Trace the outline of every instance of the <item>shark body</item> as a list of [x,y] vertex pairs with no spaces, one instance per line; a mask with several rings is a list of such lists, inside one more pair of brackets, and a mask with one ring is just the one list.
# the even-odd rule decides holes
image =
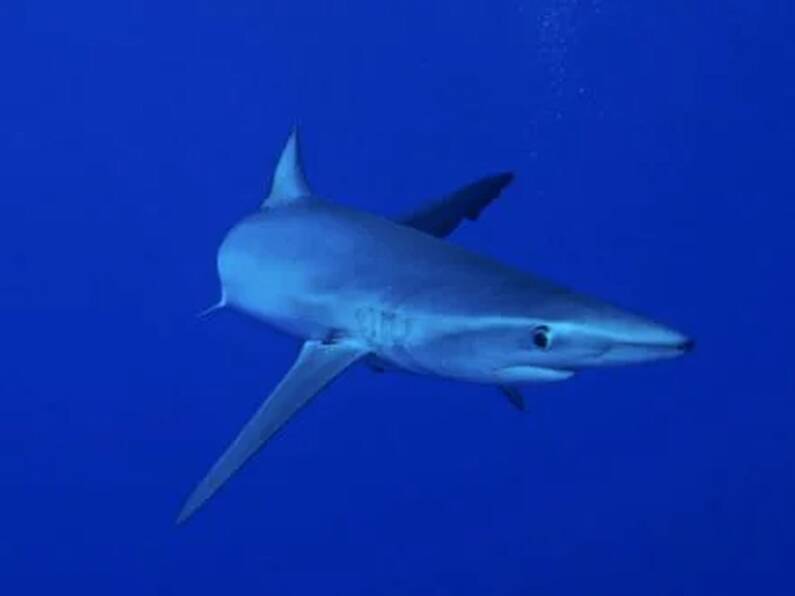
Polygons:
[[392,368],[498,386],[515,406],[522,407],[520,384],[567,379],[584,368],[626,364],[676,357],[692,349],[693,342],[675,330],[478,255],[442,240],[465,219],[475,219],[512,179],[509,173],[483,179],[396,222],[320,199],[309,188],[302,171],[296,132],[292,134],[277,165],[270,194],[259,211],[232,227],[218,251],[218,268],[222,289],[221,306],[239,310],[305,341],[295,364],[188,499],[178,519],[185,521],[301,407],[350,365],[365,358],[374,368]]

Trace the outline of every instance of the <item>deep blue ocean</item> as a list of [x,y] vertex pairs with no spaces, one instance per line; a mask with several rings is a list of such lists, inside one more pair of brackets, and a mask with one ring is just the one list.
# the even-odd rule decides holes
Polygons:
[[[740,1],[534,0],[165,2],[13,1],[0,7],[0,285],[0,594],[497,595],[608,595],[795,594],[795,283],[795,4],[790,0]],[[695,337],[699,348],[685,359],[586,373],[564,383],[527,387],[527,412],[517,412],[494,388],[354,367],[327,389],[186,525],[173,523],[187,494],[291,365],[299,343],[247,317],[225,311],[202,321],[194,315],[218,298],[215,252],[229,226],[260,206],[284,139],[300,123],[307,176],[322,197],[381,214],[398,215],[489,173],[511,170],[517,179],[476,223],[467,222],[450,241],[667,323]]]

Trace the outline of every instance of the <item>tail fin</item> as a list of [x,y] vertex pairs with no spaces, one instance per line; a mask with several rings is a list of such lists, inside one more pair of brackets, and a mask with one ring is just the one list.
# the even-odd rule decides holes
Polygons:
[[223,293],[219,301],[211,306],[196,314],[197,318],[203,319],[207,317],[214,312],[223,308],[227,305],[225,293],[224,295]]

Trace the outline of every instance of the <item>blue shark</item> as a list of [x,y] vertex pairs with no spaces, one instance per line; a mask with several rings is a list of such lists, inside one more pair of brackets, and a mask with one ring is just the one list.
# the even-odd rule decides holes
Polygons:
[[565,380],[586,369],[646,362],[677,357],[693,349],[693,340],[669,327],[479,255],[443,240],[466,219],[475,220],[513,178],[507,173],[485,178],[394,221],[319,198],[308,185],[301,163],[298,134],[295,130],[288,140],[274,172],[271,190],[260,209],[232,227],[218,250],[217,266],[221,284],[221,299],[213,308],[233,308],[304,341],[295,363],[188,498],[177,520],[181,523],[193,514],[301,408],[352,364],[363,361],[377,370],[395,369],[495,386],[517,407],[523,408],[522,384]]

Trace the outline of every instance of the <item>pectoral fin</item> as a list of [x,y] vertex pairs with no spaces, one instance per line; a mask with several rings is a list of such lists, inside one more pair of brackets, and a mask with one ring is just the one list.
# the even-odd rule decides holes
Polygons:
[[476,220],[484,209],[491,203],[513,179],[513,173],[504,173],[485,178],[471,184],[441,199],[431,203],[400,219],[400,223],[440,238],[447,236],[455,230],[464,219]]
[[524,398],[520,390],[516,386],[510,385],[499,385],[500,390],[514,407],[521,411],[526,411],[526,406]]
[[304,345],[294,365],[221,457],[216,462],[188,499],[179,515],[177,522],[182,523],[199,508],[304,405],[338,375],[367,353],[361,349],[341,343],[329,344],[309,340]]

